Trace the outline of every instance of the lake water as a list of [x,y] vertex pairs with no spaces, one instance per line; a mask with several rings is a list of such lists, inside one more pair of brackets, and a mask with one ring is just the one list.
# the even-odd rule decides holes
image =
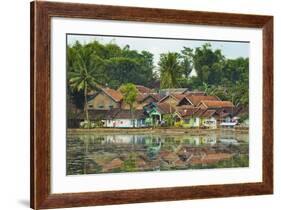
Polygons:
[[162,133],[164,132],[143,134],[135,133],[117,133],[99,132],[95,134],[89,134],[81,135],[67,134],[67,175],[107,173],[128,172],[153,171],[182,170],[195,169],[218,168],[249,167],[249,143],[248,145],[249,136],[247,131],[239,132],[232,130],[222,130],[220,131],[204,131],[196,133]]

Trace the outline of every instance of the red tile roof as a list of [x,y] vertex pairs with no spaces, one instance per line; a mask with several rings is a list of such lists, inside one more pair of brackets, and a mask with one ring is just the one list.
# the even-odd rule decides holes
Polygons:
[[192,116],[197,112],[199,108],[191,107],[190,106],[188,107],[184,106],[186,107],[182,107],[178,108],[177,113],[180,114],[180,115],[182,118]]
[[151,89],[141,85],[136,85],[136,87],[139,93],[149,93],[153,92]]
[[207,100],[202,100],[201,103],[207,108],[234,108],[234,106],[232,102],[228,101],[223,101]]
[[119,91],[112,89],[108,88],[104,88],[101,90],[105,93],[114,100],[114,101],[119,102],[121,101],[123,97],[121,93]]
[[205,117],[208,118],[213,116],[216,112],[216,110],[205,110],[201,115],[201,117]]
[[137,102],[141,102],[145,100],[150,97],[154,98],[157,103],[161,98],[160,94],[154,93],[139,93],[136,98]]
[[199,95],[191,95],[186,97],[193,105],[197,106],[200,102],[204,100],[205,101],[220,101],[220,100],[217,96],[213,96]]
[[199,117],[209,117],[213,116],[216,112],[216,110],[211,110],[203,109],[196,107],[194,107],[192,108],[178,109],[177,113],[180,114],[181,117],[184,118],[192,116]]
[[194,116],[198,117],[202,117],[200,116],[207,110],[205,109],[201,109],[201,108],[197,110],[194,114]]
[[165,114],[174,113],[175,111],[175,110],[169,103],[165,103],[165,102],[163,103],[157,103],[157,106],[158,110],[161,114]]
[[170,95],[180,101],[181,100],[187,96],[186,94],[177,94],[174,93]]
[[161,101],[165,101],[167,98],[171,97],[178,101],[178,102],[187,96],[186,94],[171,93],[170,95],[167,95],[163,97],[160,101],[161,103]]
[[184,94],[189,95],[191,96],[192,95],[202,96],[206,96],[206,93],[202,91],[193,91],[186,90],[182,93]]

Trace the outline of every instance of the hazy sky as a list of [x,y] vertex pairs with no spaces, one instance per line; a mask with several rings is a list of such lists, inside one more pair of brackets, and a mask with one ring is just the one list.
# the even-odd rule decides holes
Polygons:
[[107,43],[115,43],[121,47],[128,45],[130,46],[130,49],[140,51],[145,50],[151,52],[154,56],[154,64],[157,65],[161,53],[174,52],[180,52],[184,46],[195,49],[197,47],[199,47],[208,42],[211,44],[213,49],[220,49],[227,59],[228,58],[249,57],[249,43],[241,42],[236,42],[212,41],[192,40],[170,39],[144,38],[128,37],[97,36],[86,35],[68,35],[68,44],[72,44],[76,41],[79,41],[81,44],[90,42],[96,40],[104,44]]

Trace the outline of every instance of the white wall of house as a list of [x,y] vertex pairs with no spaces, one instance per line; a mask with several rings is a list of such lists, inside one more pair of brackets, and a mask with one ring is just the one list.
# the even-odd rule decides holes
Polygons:
[[211,118],[206,118],[203,122],[203,126],[210,128],[217,128],[217,120],[213,117],[209,117]]
[[192,126],[196,127],[199,127],[200,125],[200,118],[198,117],[197,116],[194,120],[194,125]]
[[[133,127],[133,120],[129,119],[116,119],[112,120],[106,120],[106,127],[111,127],[124,128]],[[135,126],[136,124],[136,119],[135,121]]]
[[[105,127],[109,127],[124,128],[133,128],[134,126],[133,120],[131,119],[115,119],[113,120],[106,120]],[[144,120],[139,120],[135,119],[134,122],[135,120],[135,127],[144,127],[146,126],[144,122]]]

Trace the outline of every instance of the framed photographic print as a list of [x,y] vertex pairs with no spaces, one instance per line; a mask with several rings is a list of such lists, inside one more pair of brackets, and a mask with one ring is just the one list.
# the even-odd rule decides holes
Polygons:
[[36,1],[31,3],[31,208],[39,209],[178,200],[268,194],[273,194],[273,16],[268,16],[143,8]]

